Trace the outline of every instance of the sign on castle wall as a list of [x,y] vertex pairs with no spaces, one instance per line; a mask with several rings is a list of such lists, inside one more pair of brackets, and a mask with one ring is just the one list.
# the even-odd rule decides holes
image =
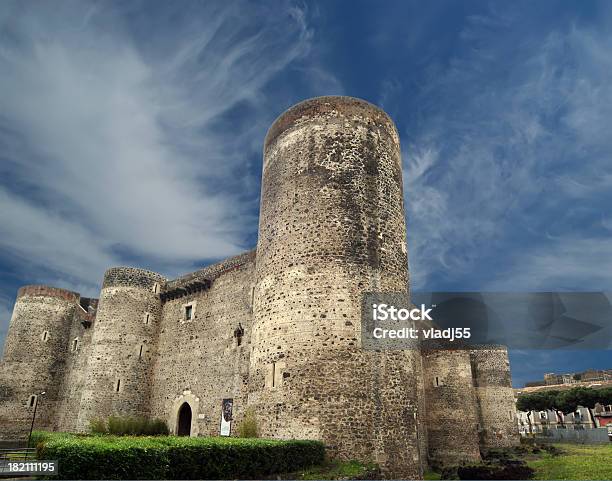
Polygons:
[[222,402],[221,423],[220,430],[220,436],[230,436],[232,416],[233,404],[233,399],[223,399]]

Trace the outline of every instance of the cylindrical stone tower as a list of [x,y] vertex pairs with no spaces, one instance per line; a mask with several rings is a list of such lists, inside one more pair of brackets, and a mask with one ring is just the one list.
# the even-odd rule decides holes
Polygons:
[[110,268],[105,274],[92,339],[91,350],[81,402],[78,424],[78,430],[87,431],[91,419],[104,419],[111,415],[126,416],[148,416],[152,367],[161,314],[161,304],[159,293],[166,281],[161,275],[146,270],[126,267]]
[[470,354],[475,388],[480,418],[480,443],[483,450],[508,447],[517,445],[520,441],[517,424],[515,401],[511,378],[507,348],[500,345],[492,345],[472,350]]
[[440,343],[440,348],[423,351],[425,398],[426,410],[424,418],[427,425],[428,449],[428,460],[431,465],[438,466],[480,460],[479,437],[480,423],[475,390],[473,383],[470,356],[470,351],[466,349],[453,349],[445,348],[444,343]]
[[322,97],[304,101],[282,114],[270,128],[265,141],[254,306],[253,346],[249,402],[260,414],[262,436],[322,439],[335,456],[377,461],[388,476],[415,478],[422,475],[416,425],[418,398],[417,381],[420,365],[417,351],[372,352],[360,349],[361,305],[363,292],[409,292],[400,148],[396,127],[384,111],[362,100],[346,97]]
[[[66,357],[70,345],[69,333],[79,298],[78,294],[67,290],[44,286],[25,286],[20,289],[18,293],[5,343],[0,381],[0,402],[3,416],[0,420],[0,438],[9,439],[17,439],[26,436],[32,420],[34,405],[37,404],[35,429],[53,429],[54,416],[60,396],[58,390],[63,377]],[[46,393],[40,396],[41,391]]]

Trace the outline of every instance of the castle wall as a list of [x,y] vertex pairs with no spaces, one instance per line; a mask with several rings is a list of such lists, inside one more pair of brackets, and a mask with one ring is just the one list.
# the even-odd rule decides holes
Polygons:
[[[48,392],[40,401],[36,427],[66,431],[87,431],[91,419],[135,415],[163,418],[176,434],[179,408],[186,402],[192,408],[191,435],[219,435],[222,399],[233,398],[234,435],[248,405],[255,409],[262,437],[321,439],[332,457],[378,462],[386,477],[421,478],[424,463],[445,464],[479,459],[481,449],[514,445],[518,440],[507,353],[501,346],[478,350],[366,351],[361,349],[361,305],[364,292],[409,292],[405,220],[399,138],[392,120],[381,110],[361,100],[344,97],[323,97],[302,102],[282,114],[271,127],[265,141],[258,248],[170,281],[155,272],[125,267],[112,268],[105,273],[99,304],[80,307],[78,293],[42,286],[26,286],[19,291],[0,369],[0,439],[27,435],[33,409],[27,405],[31,393]],[[235,329],[244,329],[239,344]]]
[[79,298],[78,294],[66,290],[44,286],[25,286],[19,290],[5,343],[3,358],[0,367],[0,438],[15,439],[26,437],[30,428],[34,407],[30,405],[30,396],[43,392],[47,394],[38,397],[35,429],[53,429],[57,410],[62,400],[63,393],[60,389],[65,370],[65,362],[69,347],[67,341]]
[[161,303],[159,293],[166,281],[161,275],[145,270],[126,267],[110,268],[105,274],[92,336],[90,353],[81,400],[77,429],[81,431],[88,431],[91,419],[106,418],[112,415],[129,416],[147,416],[149,412],[149,402],[153,361],[156,355],[155,348],[161,316]]
[[81,404],[81,398],[84,387],[87,370],[87,365],[91,351],[91,343],[93,332],[93,324],[97,307],[97,300],[90,300],[87,311],[79,304],[75,309],[75,315],[72,321],[68,338],[65,343],[69,346],[67,353],[63,379],[60,389],[62,396],[55,417],[54,427],[57,431],[68,432],[75,432],[78,428],[78,415]]
[[506,447],[517,445],[520,441],[517,426],[515,400],[512,388],[510,370],[507,349],[501,346],[490,346],[492,348],[472,350],[470,354],[481,427],[480,436],[480,442],[483,449]]
[[299,103],[280,116],[268,132],[265,143],[257,261],[249,401],[258,411],[264,436],[283,438],[312,438],[325,440],[332,455],[379,461],[388,475],[406,477],[421,476],[416,429],[418,352],[367,352],[360,349],[360,315],[362,294],[367,291],[407,291],[408,277],[399,139],[394,124],[384,112],[366,102],[345,97],[323,97]]
[[425,421],[427,426],[428,448],[428,457],[431,465],[440,465],[458,463],[465,461],[480,460],[479,436],[478,435],[480,419],[476,403],[476,394],[473,382],[469,350],[448,350],[423,350],[424,375],[423,380],[425,391]]
[[[255,252],[251,251],[171,282],[166,286],[165,291],[170,292],[199,280],[212,280],[210,288],[168,300],[163,305],[158,346],[158,354],[154,370],[151,404],[151,415],[166,420],[172,432],[176,432],[178,411],[183,402],[188,402],[192,410],[192,420],[191,435],[219,435],[222,399],[234,399],[232,435],[242,417],[246,403],[252,317],[252,299],[255,262]],[[240,323],[245,332],[239,345],[233,333]],[[193,319],[185,320],[185,305],[193,305]]]

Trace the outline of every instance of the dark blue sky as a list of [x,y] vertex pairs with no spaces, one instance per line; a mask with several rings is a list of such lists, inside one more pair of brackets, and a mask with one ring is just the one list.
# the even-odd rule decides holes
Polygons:
[[[173,276],[249,248],[256,242],[262,142],[268,125],[287,107],[310,96],[339,94],[360,97],[382,106],[396,120],[402,141],[412,283],[415,290],[439,291],[612,290],[612,134],[612,5],[606,2],[384,2],[281,2],[259,5],[254,2],[4,2],[0,6],[0,341],[4,337],[18,285],[29,283],[48,283],[96,296],[104,270],[111,265],[137,265]],[[511,354],[515,386],[548,372],[574,371],[590,367],[612,367],[610,351],[594,353],[540,352]]]

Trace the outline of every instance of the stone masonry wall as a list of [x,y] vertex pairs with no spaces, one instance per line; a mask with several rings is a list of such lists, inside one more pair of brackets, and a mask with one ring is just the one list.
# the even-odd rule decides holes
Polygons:
[[105,275],[92,336],[91,346],[84,386],[81,398],[77,429],[82,432],[88,430],[91,420],[99,418],[105,419],[111,415],[131,416],[147,416],[149,412],[152,372],[153,363],[156,355],[157,336],[161,318],[161,303],[159,294],[167,280],[160,275],[146,270],[125,267],[108,269]]
[[423,350],[425,401],[425,420],[427,428],[429,464],[440,465],[480,460],[478,429],[479,417],[476,404],[476,394],[473,384],[470,360],[470,351],[445,349],[441,350]]
[[519,444],[519,436],[517,428],[516,414],[514,394],[512,388],[510,370],[507,349],[501,346],[491,346],[491,348],[471,350],[470,354],[481,427],[480,438],[481,448],[486,449],[513,446]]
[[367,291],[407,291],[408,281],[400,151],[395,125],[384,112],[366,102],[346,97],[323,97],[299,103],[280,116],[270,129],[265,142],[257,263],[249,399],[260,417],[263,435],[280,438],[312,438],[325,440],[332,455],[379,461],[388,476],[415,477],[421,476],[415,417],[417,406],[418,352],[367,352],[360,350],[360,315],[362,294]]
[[[176,432],[178,411],[183,402],[188,402],[192,410],[192,435],[219,435],[222,398],[234,399],[232,435],[241,419],[246,405],[246,387],[248,380],[249,357],[252,346],[250,342],[252,318],[252,301],[255,261],[255,255],[252,251],[168,283],[167,289],[172,289],[199,279],[213,279],[210,289],[194,293],[165,302],[163,306],[158,347],[158,354],[154,370],[151,404],[151,414],[166,420],[172,432]],[[244,328],[244,334],[239,345],[234,333],[239,324]],[[192,320],[185,320],[185,305],[192,305]]]
[[82,392],[84,388],[85,379],[87,371],[87,365],[91,351],[91,343],[97,305],[97,300],[93,299],[87,304],[87,308],[83,308],[81,304],[77,305],[66,343],[69,347],[66,357],[65,371],[60,390],[63,394],[55,417],[54,428],[59,431],[66,432],[73,432],[77,431],[78,414],[80,409]]
[[69,347],[67,340],[79,298],[78,294],[66,290],[44,286],[25,286],[19,290],[4,348],[4,352],[0,370],[0,438],[11,439],[26,437],[32,420],[33,408],[30,404],[30,396],[46,391],[45,396],[39,396],[37,401],[36,428],[54,428],[56,411],[64,396],[60,388],[65,371],[65,361]]

